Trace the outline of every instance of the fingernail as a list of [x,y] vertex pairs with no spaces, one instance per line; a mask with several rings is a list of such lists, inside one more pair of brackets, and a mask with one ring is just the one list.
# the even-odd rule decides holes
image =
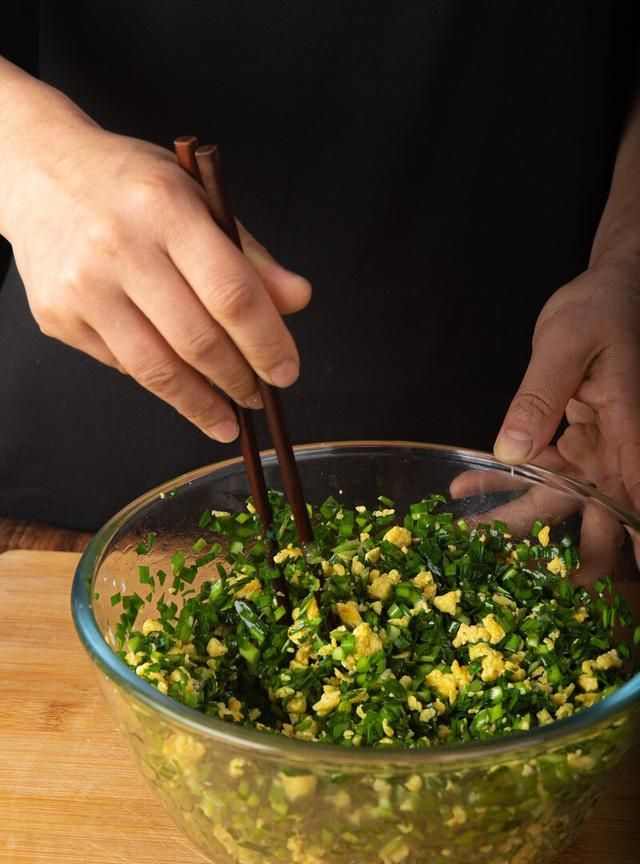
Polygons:
[[239,431],[238,423],[234,420],[228,420],[217,424],[207,433],[209,435],[222,443],[229,443],[233,441],[237,438]]
[[526,461],[533,447],[533,442],[529,435],[526,433],[515,430],[505,430],[499,435],[494,447],[494,453],[499,460],[508,463],[518,463]]
[[268,374],[270,380],[272,384],[278,387],[286,387],[290,385],[297,379],[299,372],[299,367],[293,360],[285,360],[280,364],[273,368]]
[[263,406],[263,402],[260,394],[257,390],[256,392],[246,399],[243,403],[245,407],[252,409],[261,409]]

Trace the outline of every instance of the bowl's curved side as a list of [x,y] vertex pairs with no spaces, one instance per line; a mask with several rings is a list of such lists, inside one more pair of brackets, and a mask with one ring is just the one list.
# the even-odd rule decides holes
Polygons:
[[[176,548],[189,542],[188,531],[197,536],[197,516],[214,501],[219,508],[241,507],[248,493],[242,459],[236,458],[192,471],[143,495],[114,516],[93,538],[77,567],[72,589],[72,614],[80,640],[95,663],[118,685],[135,691],[139,699],[163,715],[172,716],[191,729],[237,743],[261,753],[286,754],[288,759],[307,760],[307,743],[280,737],[276,739],[202,715],[164,696],[140,678],[116,656],[105,637],[112,623],[108,598],[136,573],[135,545],[150,530],[166,534],[164,548],[157,551],[158,560],[168,561]],[[447,491],[463,471],[504,476],[504,489],[489,483],[488,490],[456,501],[460,514],[495,512],[496,505],[520,497],[530,489],[551,486],[557,501],[570,501],[575,511],[593,503],[593,489],[535,466],[506,467],[486,453],[410,442],[375,442],[359,441],[295,447],[304,488],[311,500],[325,493],[360,499],[390,493],[401,507],[425,494],[425,475],[431,484],[426,491]],[[604,722],[614,721],[640,705],[640,676],[636,676],[606,700],[561,721],[505,737],[413,753],[397,752],[395,758],[415,763],[415,759],[446,767],[465,758],[491,760],[531,746],[558,746]],[[386,761],[386,755],[377,750],[351,750],[329,745],[313,745],[326,748],[338,758],[369,762]],[[280,487],[277,461],[273,450],[262,454],[267,483],[274,488]],[[624,515],[626,525],[640,524],[637,517],[612,504]],[[112,555],[113,573],[104,565]],[[597,499],[596,507],[609,506]]]
[[[114,617],[108,598],[116,590],[129,591],[137,569],[136,543],[151,529],[164,538],[146,562],[155,565],[198,536],[192,525],[204,507],[238,508],[248,493],[241,459],[203,468],[154,489],[120,512],[97,534],[78,565],[72,592],[73,616],[81,641],[94,661],[101,689],[143,771],[175,820],[202,850],[224,864],[290,860],[304,864],[334,864],[380,857],[383,862],[442,862],[540,864],[552,860],[590,810],[632,739],[640,705],[640,675],[628,682],[608,699],[559,722],[500,738],[422,750],[357,749],[299,741],[246,729],[198,713],[160,694],[120,660],[108,644]],[[528,519],[527,496],[532,490],[546,490],[545,505],[566,530],[577,531],[585,506],[636,531],[638,519],[575,481],[532,466],[508,469],[486,454],[404,442],[353,442],[296,448],[303,485],[311,501],[330,494],[353,503],[387,493],[402,506],[431,492],[449,492],[455,480],[474,492],[452,503],[464,515],[494,513],[497,508],[516,505]],[[268,452],[263,459],[268,485],[280,486],[276,458]]]
[[374,762],[337,761],[335,753],[314,755],[301,762],[249,749],[241,743],[190,729],[173,717],[163,716],[138,698],[138,694],[113,685],[109,677],[99,674],[100,687],[119,727],[157,798],[187,835],[206,854],[221,864],[259,864],[291,860],[312,864],[340,864],[381,859],[384,864],[450,862],[454,864],[547,864],[568,844],[601,795],[609,776],[626,753],[635,732],[631,717],[597,727],[561,746],[525,748],[501,759],[461,760],[442,767],[420,760],[398,762],[389,750]]

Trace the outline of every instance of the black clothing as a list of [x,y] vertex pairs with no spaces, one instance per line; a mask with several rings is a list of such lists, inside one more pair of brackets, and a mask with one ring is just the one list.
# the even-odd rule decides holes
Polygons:
[[[489,449],[527,363],[534,322],[548,295],[584,269],[608,188],[634,61],[636,4],[581,0],[478,2],[409,0],[400,3],[286,0],[183,0],[179,3],[154,0],[76,0],[40,2],[40,77],[61,89],[106,128],[169,146],[176,135],[189,134],[220,144],[238,217],[285,265],[311,278],[315,293],[309,309],[289,320],[301,352],[302,377],[284,396],[294,441],[375,438],[429,440]],[[128,379],[40,333],[29,313],[23,289],[13,270],[0,293],[0,514],[90,530],[145,489],[181,472],[238,451],[207,440],[176,413]]]

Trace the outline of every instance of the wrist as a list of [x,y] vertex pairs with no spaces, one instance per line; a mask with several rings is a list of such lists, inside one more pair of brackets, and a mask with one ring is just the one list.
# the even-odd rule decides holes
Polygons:
[[613,248],[594,259],[592,258],[587,272],[596,277],[600,286],[605,286],[617,295],[621,292],[630,299],[635,297],[634,306],[640,299],[640,257],[623,248],[615,249]]
[[12,242],[14,231],[29,207],[40,181],[56,174],[56,168],[68,147],[73,145],[79,135],[98,128],[94,122],[61,92],[0,59],[0,232]]
[[619,242],[597,249],[595,245],[589,263],[589,271],[602,273],[609,276],[616,281],[622,281],[640,292],[640,247],[636,247],[635,244]]

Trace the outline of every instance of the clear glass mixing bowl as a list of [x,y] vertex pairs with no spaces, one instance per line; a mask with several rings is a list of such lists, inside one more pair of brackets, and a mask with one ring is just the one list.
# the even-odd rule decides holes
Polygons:
[[[299,864],[361,864],[377,860],[387,864],[544,864],[556,857],[589,813],[637,732],[640,676],[635,676],[611,697],[562,721],[483,742],[415,750],[345,748],[267,735],[204,716],[164,696],[140,678],[112,651],[113,631],[120,613],[109,604],[113,593],[140,591],[136,546],[150,530],[159,536],[144,564],[167,568],[176,549],[189,549],[199,536],[198,519],[203,509],[241,510],[248,493],[243,463],[237,459],[200,469],[151,491],[115,516],[94,538],[78,566],[73,587],[73,615],[80,639],[93,661],[102,692],[139,765],[167,810],[192,841],[218,864],[280,862]],[[512,469],[481,453],[428,445],[387,442],[356,442],[295,448],[306,498],[319,503],[330,494],[348,505],[373,504],[380,493],[395,500],[398,510],[434,492],[452,498],[449,509],[471,522],[476,516],[503,517],[514,534],[527,534],[535,517],[579,541],[583,558],[582,581],[605,575],[632,580],[638,576],[633,551],[640,520],[587,486],[533,466]],[[268,486],[282,489],[274,455],[264,454],[263,462]]]

